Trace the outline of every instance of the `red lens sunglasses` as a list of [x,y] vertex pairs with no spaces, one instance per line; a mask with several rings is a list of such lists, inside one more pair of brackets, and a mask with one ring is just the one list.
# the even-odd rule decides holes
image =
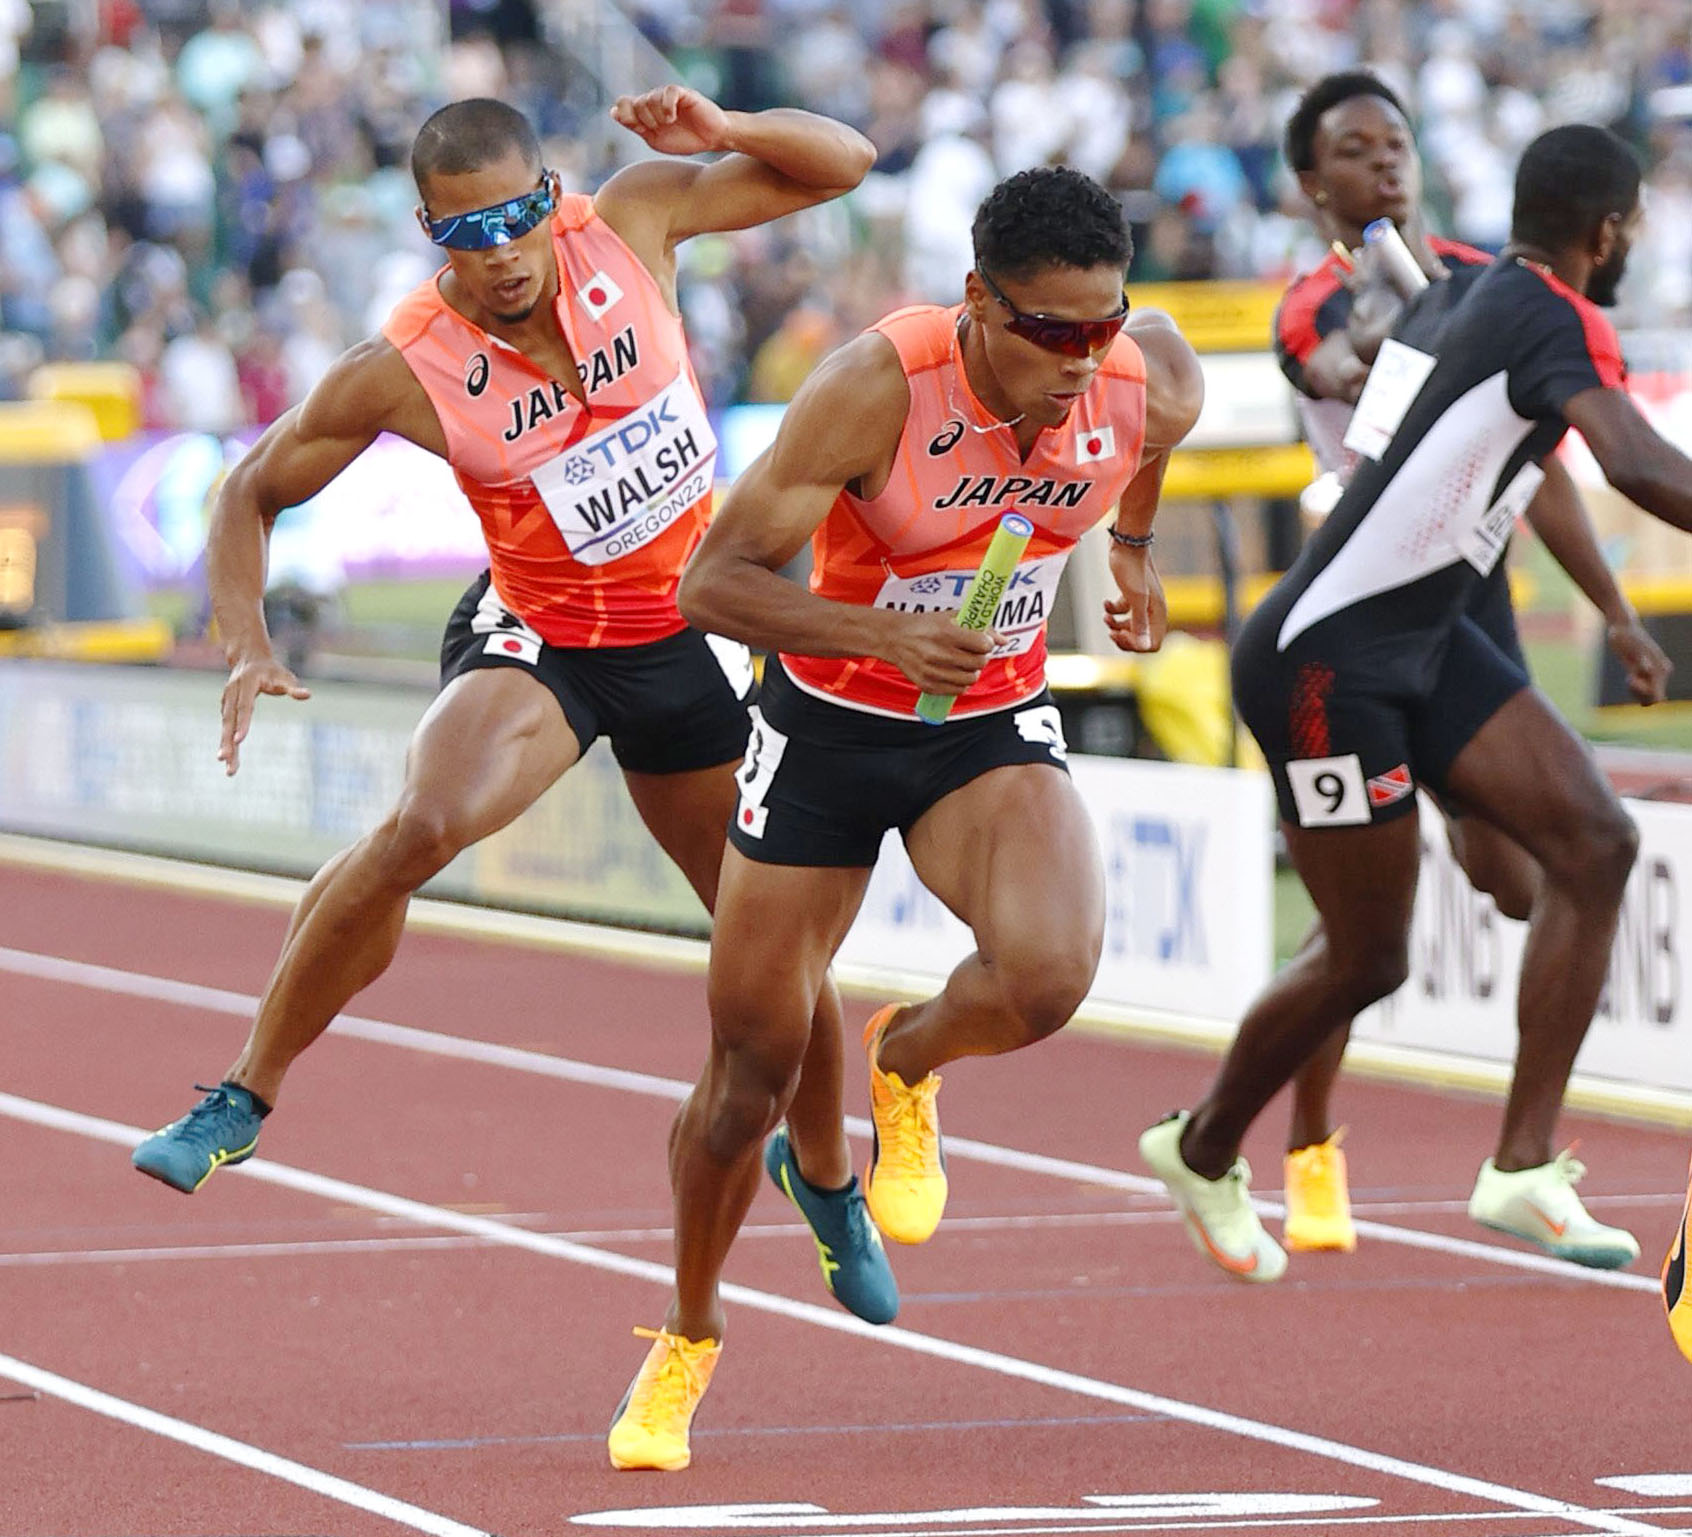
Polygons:
[[1072,357],[1085,357],[1107,345],[1123,328],[1130,311],[1125,291],[1121,309],[1105,318],[1086,320],[1066,319],[1020,310],[1008,299],[983,268],[977,266],[976,271],[990,295],[1008,311],[1010,316],[1006,328],[1010,333],[1048,351]]

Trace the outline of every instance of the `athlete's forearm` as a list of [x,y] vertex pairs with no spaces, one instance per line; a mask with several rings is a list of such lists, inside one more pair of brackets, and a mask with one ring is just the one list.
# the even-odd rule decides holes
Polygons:
[[217,635],[229,663],[270,654],[271,646],[263,611],[270,523],[244,488],[238,469],[225,483],[216,502],[206,541],[206,570],[208,590]]
[[892,616],[884,611],[823,598],[757,562],[731,555],[714,556],[703,547],[684,575],[677,598],[682,613],[694,627],[740,641],[764,652],[782,651],[823,658],[883,656]]
[[726,149],[752,157],[807,188],[848,190],[858,185],[876,158],[875,147],[864,135],[838,121],[798,109],[776,108],[755,113],[728,112]]
[[1596,534],[1577,488],[1556,460],[1546,461],[1547,478],[1525,512],[1527,520],[1554,559],[1609,624],[1629,622],[1633,616],[1632,607],[1621,590],[1597,542]]

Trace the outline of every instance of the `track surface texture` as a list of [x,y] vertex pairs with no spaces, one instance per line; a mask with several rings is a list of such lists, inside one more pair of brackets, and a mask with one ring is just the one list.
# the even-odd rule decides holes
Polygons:
[[[127,1151],[144,1132],[181,1113],[233,1058],[282,938],[286,909],[260,902],[0,863],[0,1537],[346,1537],[409,1531],[532,1537],[582,1531],[990,1537],[1026,1533],[1560,1534],[1692,1531],[1692,1379],[1664,1329],[1653,1273],[1677,1216],[1687,1161],[1682,1133],[1571,1115],[1593,1211],[1638,1233],[1646,1254],[1632,1272],[1604,1276],[1556,1263],[1470,1224],[1463,1206],[1498,1126],[1496,1101],[1354,1078],[1340,1092],[1361,1242],[1355,1255],[1296,1255],[1282,1284],[1241,1286],[1202,1262],[1136,1157],[1138,1131],[1204,1089],[1213,1058],[1073,1030],[1015,1057],[954,1063],[941,1096],[953,1197],[940,1233],[922,1248],[891,1248],[904,1299],[895,1327],[862,1327],[831,1302],[792,1208],[765,1187],[731,1260],[727,1348],[693,1434],[694,1466],[681,1474],[617,1474],[606,1464],[603,1433],[644,1348],[629,1329],[661,1320],[671,1245],[664,1142],[677,1103],[701,1063],[707,1028],[698,964],[643,965],[493,939],[410,932],[394,966],[296,1067],[255,1159],[186,1198],[131,1171]],[[1261,1199],[1278,1200],[1283,1107],[1272,1106],[1247,1149]],[[866,1114],[865,1071],[851,1055],[847,1112]],[[849,999],[849,1029],[875,1005]]]

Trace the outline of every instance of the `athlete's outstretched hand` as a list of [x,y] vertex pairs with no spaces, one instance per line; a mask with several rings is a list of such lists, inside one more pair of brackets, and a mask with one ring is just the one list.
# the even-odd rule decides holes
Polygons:
[[960,695],[978,679],[993,649],[1003,641],[994,630],[974,631],[960,627],[955,613],[894,614],[897,623],[890,627],[890,637],[877,654],[896,667],[921,691],[950,696]]
[[660,153],[683,156],[725,148],[728,126],[725,110],[699,92],[675,83],[634,96],[619,96],[610,110],[616,122],[640,136],[647,145]]
[[1110,570],[1118,589],[1119,597],[1104,602],[1104,617],[1113,643],[1120,651],[1149,652],[1159,649],[1167,632],[1168,620],[1166,600],[1149,549],[1137,549],[1112,542],[1110,554]]
[[1606,640],[1611,650],[1624,668],[1629,689],[1638,704],[1649,705],[1662,702],[1666,696],[1666,684],[1674,664],[1634,615],[1624,622],[1613,623],[1606,628]]
[[239,750],[248,733],[256,700],[260,694],[289,697],[298,700],[309,699],[310,692],[285,665],[271,655],[250,659],[236,659],[221,696],[222,731],[218,759],[226,765],[226,775],[235,775],[239,766]]

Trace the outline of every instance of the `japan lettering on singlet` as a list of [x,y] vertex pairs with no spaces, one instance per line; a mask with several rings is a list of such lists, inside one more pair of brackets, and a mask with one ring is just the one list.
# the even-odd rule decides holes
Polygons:
[[713,481],[716,443],[689,359],[682,327],[645,266],[581,196],[565,196],[551,224],[560,281],[555,312],[582,379],[587,405],[525,356],[454,311],[439,292],[439,273],[400,302],[383,328],[428,394],[441,421],[454,474],[483,524],[493,585],[503,603],[552,645],[628,647],[661,639],[685,627],[674,599],[682,570],[703,532]]
[[[1031,521],[1035,532],[1000,601],[993,625],[1005,639],[975,684],[958,699],[951,718],[1011,707],[1043,687],[1047,620],[1068,554],[1082,534],[1110,514],[1139,467],[1145,431],[1145,364],[1137,344],[1121,333],[1064,423],[1041,432],[1026,460],[1020,457],[1012,428],[997,420],[975,397],[965,377],[959,335],[960,307],[921,306],[896,312],[873,327],[894,345],[910,386],[910,408],[887,485],[872,499],[842,490],[813,539],[812,590],[828,599],[911,612],[956,611],[1002,516],[1015,510]],[[782,653],[783,666],[796,684],[814,695],[869,713],[910,717],[920,692],[895,666],[872,657],[822,659]]]

